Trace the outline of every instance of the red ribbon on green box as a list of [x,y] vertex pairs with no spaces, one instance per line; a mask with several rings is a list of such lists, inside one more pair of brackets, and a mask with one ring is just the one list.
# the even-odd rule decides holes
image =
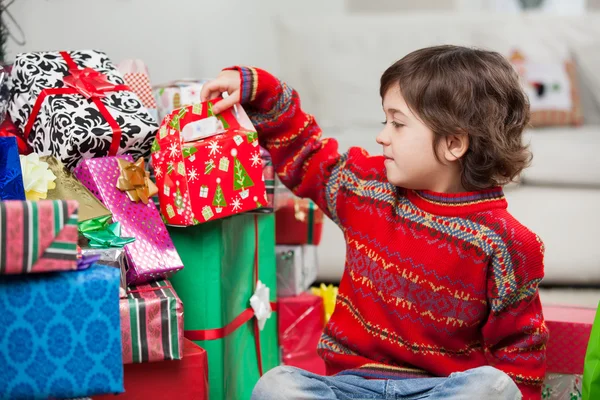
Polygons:
[[[205,330],[185,330],[185,337],[190,340],[197,341],[216,340],[221,339],[231,334],[253,318],[255,315],[253,308],[249,307],[242,312],[228,324],[222,328],[218,328]],[[253,275],[254,273],[254,291],[259,279],[259,267],[258,248],[259,244],[258,223],[258,216],[254,215],[255,242],[255,253]],[[261,353],[260,338],[258,323],[258,319],[254,319],[254,337],[260,377],[263,375],[262,357]],[[273,311],[277,311],[277,303],[271,302],[271,307]]]

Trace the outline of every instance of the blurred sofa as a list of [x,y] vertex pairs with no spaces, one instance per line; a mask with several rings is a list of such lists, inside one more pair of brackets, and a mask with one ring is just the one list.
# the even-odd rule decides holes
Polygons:
[[[378,90],[380,76],[389,65],[409,52],[422,47],[440,44],[455,44],[491,49],[507,54],[514,48],[537,60],[548,61],[570,58],[576,63],[584,120],[584,125],[531,129],[524,134],[534,154],[533,166],[523,173],[520,183],[506,188],[509,210],[526,225],[540,235],[546,246],[545,268],[546,274],[543,285],[600,285],[600,126],[600,13],[581,16],[555,17],[544,15],[461,14],[412,14],[385,16],[293,17],[277,21],[276,26],[282,78],[299,91],[304,110],[315,115],[326,136],[337,138],[342,152],[353,146],[361,146],[373,154],[381,154],[381,148],[374,141],[384,117]],[[345,257],[345,243],[341,232],[331,221],[327,221],[320,251],[320,280],[336,281],[341,278]]]

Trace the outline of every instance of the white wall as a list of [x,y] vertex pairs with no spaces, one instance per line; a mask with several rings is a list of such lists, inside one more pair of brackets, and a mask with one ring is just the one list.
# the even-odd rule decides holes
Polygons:
[[[277,55],[274,50],[276,41],[272,31],[272,21],[280,15],[293,15],[317,13],[336,14],[344,11],[344,0],[304,0],[300,1],[278,0],[52,0],[17,0],[9,9],[25,32],[27,43],[22,48],[10,41],[8,46],[9,58],[22,51],[56,50],[93,48],[106,51],[115,63],[125,58],[142,58],[149,67],[152,79],[156,83],[184,77],[210,77],[219,72],[221,68],[235,64],[257,65],[277,73],[279,69]],[[307,27],[311,23],[307,17]]]

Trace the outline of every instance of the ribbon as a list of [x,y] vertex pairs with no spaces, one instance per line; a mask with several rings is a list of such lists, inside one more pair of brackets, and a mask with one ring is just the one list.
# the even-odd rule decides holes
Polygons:
[[[229,335],[249,321],[254,317],[254,336],[258,367],[261,378],[263,373],[261,346],[260,343],[260,334],[259,319],[255,317],[255,312],[253,308],[249,307],[243,311],[227,325],[221,328],[210,329],[206,330],[186,330],[184,334],[187,339],[195,341],[204,341],[221,339]],[[259,266],[258,249],[259,245],[258,226],[258,216],[254,215],[255,239],[255,251],[253,277],[254,279],[254,292],[260,283],[259,278]],[[277,303],[269,302],[272,311],[277,311]]]
[[148,171],[145,171],[143,158],[140,158],[134,163],[122,159],[118,159],[118,164],[121,171],[121,174],[118,179],[116,187],[120,190],[126,192],[132,202],[137,202],[141,200],[144,204],[148,204],[150,198],[158,193],[158,189],[154,183],[150,180]]
[[110,215],[87,220],[79,223],[78,226],[79,231],[83,236],[89,240],[89,246],[92,248],[111,248],[109,247],[123,248],[126,244],[131,243],[136,240],[135,237],[121,237],[121,227],[119,222],[109,224],[111,217]]
[[77,270],[83,270],[88,268],[93,264],[101,259],[101,257],[99,254],[95,255],[83,255],[79,252],[78,251],[77,260]]
[[66,85],[75,89],[82,95],[88,99],[95,97],[101,98],[105,96],[105,92],[111,89],[114,85],[108,81],[105,75],[91,68],[86,68],[82,70],[76,69],[69,69],[70,75],[64,77],[63,80]]
[[167,286],[150,287],[146,287],[141,289],[127,290],[127,292],[125,292],[129,295],[130,294],[137,293],[148,292],[166,289],[173,289],[171,285],[165,285]]
[[106,92],[121,91],[131,91],[127,85],[117,85],[110,83],[104,75],[90,68],[80,70],[71,57],[67,52],[59,52],[69,67],[69,75],[65,76],[63,80],[67,86],[62,88],[47,88],[42,90],[37,98],[24,130],[24,136],[27,140],[43,104],[47,96],[79,94],[92,101],[96,106],[113,131],[112,140],[108,155],[113,156],[117,154],[122,134],[121,127],[114,118],[108,111],[105,105],[100,101],[100,97],[104,97]]

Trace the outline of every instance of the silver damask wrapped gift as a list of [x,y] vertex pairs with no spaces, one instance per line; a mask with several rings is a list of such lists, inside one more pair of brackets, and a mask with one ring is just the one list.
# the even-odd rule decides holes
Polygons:
[[82,158],[91,158],[130,153],[135,159],[148,156],[153,139],[158,128],[155,121],[142,104],[138,96],[125,85],[123,79],[108,57],[102,52],[87,50],[86,51],[26,53],[18,55],[11,72],[11,99],[8,111],[12,119],[24,133],[33,151],[41,155],[52,155],[64,163],[69,169],[73,169]]

